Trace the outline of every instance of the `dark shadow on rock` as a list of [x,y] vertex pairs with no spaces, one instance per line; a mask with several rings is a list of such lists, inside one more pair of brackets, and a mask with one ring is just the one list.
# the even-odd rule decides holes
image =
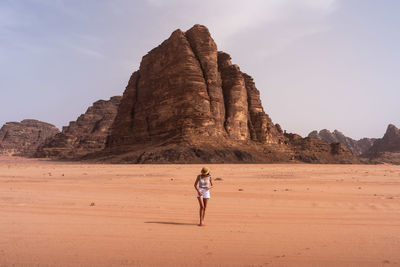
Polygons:
[[194,223],[188,223],[172,222],[156,221],[147,221],[143,223],[154,224],[163,224],[178,225],[198,225]]

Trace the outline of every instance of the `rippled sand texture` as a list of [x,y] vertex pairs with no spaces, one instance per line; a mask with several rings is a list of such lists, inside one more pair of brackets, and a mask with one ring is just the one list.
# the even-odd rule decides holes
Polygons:
[[214,178],[223,178],[215,184],[206,214],[206,227],[197,227],[198,205],[193,187],[195,176],[200,171],[201,165],[92,165],[54,162],[3,157],[0,162],[0,266],[224,266],[400,266],[400,167],[388,165],[363,166],[357,165],[209,165]]

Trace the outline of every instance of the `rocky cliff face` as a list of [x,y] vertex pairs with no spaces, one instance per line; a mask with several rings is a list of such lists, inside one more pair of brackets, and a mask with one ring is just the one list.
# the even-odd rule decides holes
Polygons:
[[357,150],[361,153],[360,154],[356,154],[358,157],[367,151],[374,145],[375,141],[380,140],[377,138],[363,138],[358,140],[357,141],[357,145],[359,149]]
[[52,138],[48,139],[45,144],[39,147],[35,155],[37,157],[46,157],[62,159],[68,159],[79,158],[87,154],[104,149],[105,143],[110,131],[111,124],[112,124],[117,113],[117,109],[121,99],[121,96],[116,96],[107,101],[101,100],[96,102],[83,114],[75,121],[70,122],[69,126],[63,128],[62,132],[57,134]]
[[159,144],[172,140],[176,142],[215,138],[217,139],[226,138],[230,140],[254,140],[263,143],[275,143],[282,142],[283,136],[262,109],[258,91],[255,87],[251,77],[241,72],[238,66],[231,64],[229,55],[217,51],[217,47],[206,27],[196,25],[185,33],[178,29],[172,33],[171,37],[143,57],[139,70],[133,74],[126,89],[107,144],[109,149],[117,149],[123,146],[137,145],[142,143]]
[[[133,73],[125,90],[108,138],[105,150],[87,158],[112,162],[157,163],[189,163],[212,162],[216,163],[233,162],[285,162],[296,161],[319,162],[352,162],[356,160],[347,149],[338,149],[325,142],[312,140],[306,141],[294,140],[285,136],[280,126],[273,123],[262,107],[259,93],[252,78],[240,70],[239,66],[231,63],[231,57],[227,54],[219,51],[207,28],[200,25],[196,25],[187,31],[175,30],[167,40],[143,57],[139,70]],[[302,155],[312,155],[312,159],[300,156]]]
[[375,141],[372,147],[361,156],[367,158],[368,158],[374,163],[380,163],[382,162],[387,163],[400,164],[400,130],[394,125],[390,124],[387,128],[386,132],[382,138]]
[[20,122],[8,122],[1,127],[0,132],[0,155],[21,156],[32,156],[35,152],[38,147],[44,143],[46,139],[50,138],[57,134],[59,131],[54,125],[36,120],[27,119]]
[[400,130],[395,126],[391,124],[387,126],[387,128],[386,132],[383,137],[383,138],[376,141],[373,146],[369,149],[369,153],[390,152],[395,152],[400,151]]
[[332,132],[326,129],[324,129],[318,132],[316,131],[311,132],[308,136],[308,137],[323,140],[329,143],[340,143],[347,147],[354,155],[358,156],[370,149],[376,139],[372,138],[364,138],[359,140],[355,140],[346,136],[341,132],[337,130],[335,130]]

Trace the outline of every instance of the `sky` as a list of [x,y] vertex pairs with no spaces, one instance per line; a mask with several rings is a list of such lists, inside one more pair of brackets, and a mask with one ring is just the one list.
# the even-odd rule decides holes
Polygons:
[[95,101],[122,94],[132,73],[138,69],[142,56],[168,38],[175,29],[187,30],[195,24],[201,24],[207,26],[219,49],[231,54],[233,64],[238,64],[242,71],[252,76],[260,93],[265,112],[285,130],[305,136],[313,130],[336,129],[355,139],[366,137],[382,137],[389,122],[400,127],[400,15],[400,1],[392,0],[206,0],[199,1],[179,0],[0,0],[0,125],[9,121],[19,121],[29,118],[49,122],[60,128],[67,125],[85,111]]

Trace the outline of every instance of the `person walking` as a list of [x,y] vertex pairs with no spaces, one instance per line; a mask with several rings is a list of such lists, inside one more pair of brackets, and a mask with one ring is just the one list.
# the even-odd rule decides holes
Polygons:
[[198,175],[195,181],[194,186],[197,192],[197,198],[200,206],[199,215],[200,219],[199,226],[201,226],[205,225],[204,221],[206,208],[208,203],[208,201],[210,198],[210,189],[213,188],[213,184],[209,169],[205,167],[204,166],[201,170],[201,174]]

